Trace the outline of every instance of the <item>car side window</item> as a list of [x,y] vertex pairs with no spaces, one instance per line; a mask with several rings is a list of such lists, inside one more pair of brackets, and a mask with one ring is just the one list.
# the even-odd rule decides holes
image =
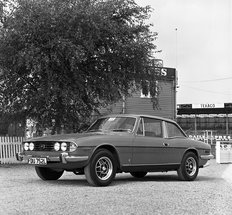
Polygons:
[[166,123],[167,133],[168,137],[185,137],[185,136],[178,126],[173,123],[167,122]]
[[152,137],[160,137],[164,136],[162,134],[162,121],[157,119],[149,118],[144,117],[143,119],[144,123],[144,130],[145,136]]

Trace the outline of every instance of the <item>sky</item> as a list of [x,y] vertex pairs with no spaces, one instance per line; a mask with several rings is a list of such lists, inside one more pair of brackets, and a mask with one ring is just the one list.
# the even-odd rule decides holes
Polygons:
[[155,54],[155,58],[162,59],[164,67],[176,68],[178,73],[177,104],[213,104],[232,103],[232,0],[134,0],[138,5],[143,6],[150,5],[153,9],[149,22],[153,24],[152,31],[158,32],[158,38],[155,42],[157,49],[163,52]]

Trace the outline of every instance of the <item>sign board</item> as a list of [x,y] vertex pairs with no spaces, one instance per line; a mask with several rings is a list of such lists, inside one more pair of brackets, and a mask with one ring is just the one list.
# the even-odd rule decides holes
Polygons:
[[155,72],[158,76],[157,78],[161,80],[163,79],[166,80],[164,79],[168,80],[173,81],[176,79],[176,70],[175,68],[161,67],[155,67]]
[[216,162],[219,163],[232,163],[232,141],[217,141],[216,144]]
[[192,108],[195,109],[201,109],[216,108],[224,108],[224,103],[215,103],[217,104],[213,103],[204,103],[202,104],[192,104]]

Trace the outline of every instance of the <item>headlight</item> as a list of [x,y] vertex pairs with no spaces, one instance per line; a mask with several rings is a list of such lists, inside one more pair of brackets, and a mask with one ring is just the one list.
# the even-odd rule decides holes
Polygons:
[[24,150],[27,151],[29,150],[29,143],[25,142],[27,143],[24,143]]
[[29,148],[31,151],[34,150],[34,143],[31,142],[29,145]]
[[72,152],[76,150],[78,146],[75,144],[71,142],[70,145],[70,150],[69,148],[70,152]]
[[66,151],[67,149],[67,144],[68,143],[65,142],[61,143],[61,149],[62,151]]
[[60,149],[60,143],[56,142],[54,145],[54,149],[55,151],[59,151]]

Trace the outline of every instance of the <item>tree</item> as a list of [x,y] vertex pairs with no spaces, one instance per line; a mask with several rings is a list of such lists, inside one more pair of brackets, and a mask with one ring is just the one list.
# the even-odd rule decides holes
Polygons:
[[[89,117],[93,111],[101,107],[117,101],[124,95],[128,95],[131,90],[142,86],[146,93],[147,89],[146,80],[155,80],[158,74],[150,70],[152,53],[157,47],[153,44],[157,34],[150,31],[150,24],[146,24],[151,8],[138,6],[133,0],[0,0],[0,68],[3,73],[3,81],[0,88],[1,104],[2,111],[9,113],[15,113],[35,119],[43,126],[48,126],[55,118],[56,128],[60,128],[61,124],[77,123]],[[153,86],[150,90],[154,96],[157,88]]]

